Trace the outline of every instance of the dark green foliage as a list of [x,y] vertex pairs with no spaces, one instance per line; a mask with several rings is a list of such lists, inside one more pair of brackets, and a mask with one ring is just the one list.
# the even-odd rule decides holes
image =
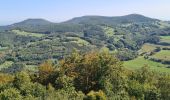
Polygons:
[[137,57],[139,55],[137,53],[131,50],[127,49],[119,49],[117,54],[116,55],[119,59],[124,61],[131,60]]

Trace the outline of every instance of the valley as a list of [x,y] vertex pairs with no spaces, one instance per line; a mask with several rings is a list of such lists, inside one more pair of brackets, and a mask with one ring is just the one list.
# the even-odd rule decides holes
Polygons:
[[170,12],[170,0],[0,0],[0,100],[170,100]]
[[15,100],[169,100],[170,86],[170,23],[168,22],[159,20],[136,14],[130,14],[130,15],[114,17],[96,16],[87,16],[77,17],[67,21],[59,23],[55,23],[42,19],[29,19],[10,25],[4,26],[0,26],[0,99],[5,100],[13,100],[13,98],[18,98]]
[[[40,19],[29,19],[22,22],[16,23],[12,25],[0,27],[1,32],[0,33],[1,42],[0,43],[1,47],[0,50],[1,55],[5,54],[1,58],[2,62],[0,64],[4,66],[5,61],[8,62],[18,63],[22,62],[27,66],[36,66],[46,60],[51,59],[57,60],[69,55],[72,51],[74,49],[80,50],[83,54],[83,52],[99,50],[102,48],[105,48],[114,53],[120,60],[125,61],[125,66],[130,68],[139,68],[146,64],[149,66],[162,66],[158,69],[167,69],[168,73],[169,69],[165,67],[169,67],[169,43],[170,38],[169,34],[170,30],[168,30],[170,24],[156,19],[153,19],[140,15],[131,14],[133,15],[122,16],[120,17],[114,17],[90,16],[85,16],[73,19],[66,22],[60,23],[53,23],[46,20]],[[157,52],[154,51],[158,49],[162,49]],[[137,65],[134,63],[136,61]],[[140,62],[144,64],[140,64]],[[7,50],[8,52],[4,51]],[[157,67],[153,68],[156,69]]]

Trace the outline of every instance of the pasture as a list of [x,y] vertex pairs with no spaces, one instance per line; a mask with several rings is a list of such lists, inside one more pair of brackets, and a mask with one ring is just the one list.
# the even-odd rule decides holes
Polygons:
[[146,59],[145,60],[143,56],[139,56],[139,57],[133,60],[127,61],[125,61],[123,65],[124,65],[124,67],[132,70],[141,68],[142,67],[145,65],[148,65],[150,68],[152,70],[163,73],[170,73],[170,69],[165,67],[169,66],[167,65],[166,65],[156,62]]

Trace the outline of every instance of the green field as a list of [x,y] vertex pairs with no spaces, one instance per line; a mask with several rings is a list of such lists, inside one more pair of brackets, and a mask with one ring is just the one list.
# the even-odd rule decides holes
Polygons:
[[18,30],[12,30],[12,32],[16,33],[18,35],[29,36],[36,37],[40,37],[44,36],[44,34],[36,33],[27,32]]
[[161,50],[161,51],[157,53],[150,57],[154,58],[157,58],[158,59],[170,61],[170,50]]
[[[127,61],[124,62],[124,66],[127,68],[132,69],[138,69],[145,65],[147,65],[153,70],[160,72],[165,72],[170,73],[170,68],[165,68],[169,66],[170,66],[170,65],[166,65],[158,62],[152,61],[148,59],[145,59],[144,56],[139,56],[139,57],[133,60]],[[142,47],[138,52],[140,54],[145,53],[149,53],[153,51],[158,47],[163,48],[170,48],[170,46],[166,46],[160,45],[155,44],[145,43]],[[153,55],[148,57],[153,58],[164,60],[165,60],[169,61],[170,59],[170,50],[162,50],[159,52],[157,52]],[[159,41],[162,42],[170,43],[170,36],[160,36],[161,40]]]
[[170,36],[160,36],[160,42],[163,42],[170,43]]
[[147,59],[143,59],[145,58],[143,56],[139,56],[139,57],[133,60],[127,61],[124,62],[124,66],[129,69],[138,69],[144,66],[144,65],[148,65],[149,66],[151,70],[156,70],[154,71],[161,72],[170,73],[170,68],[165,68],[167,65],[162,64],[157,62],[151,61]]

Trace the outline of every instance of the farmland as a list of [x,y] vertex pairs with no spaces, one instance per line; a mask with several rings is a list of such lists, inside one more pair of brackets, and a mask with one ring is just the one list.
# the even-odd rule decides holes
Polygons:
[[[164,50],[162,49],[169,48],[170,48],[169,46],[162,45],[158,44],[155,44],[145,43],[138,52],[139,54],[140,55],[138,57],[134,59],[129,61],[125,61],[124,64],[125,67],[131,69],[136,69],[140,68],[145,65],[147,65],[153,70],[161,72],[166,72],[170,73],[170,69],[165,67],[169,67],[170,65],[166,64],[163,64],[163,61],[170,61],[170,50]],[[162,42],[166,43],[170,43],[170,36],[160,36],[160,43]],[[153,52],[158,48],[160,48],[160,51],[156,52],[152,54],[151,54],[152,52]],[[160,60],[160,62],[156,62],[156,60]],[[147,55],[148,57],[147,56],[147,60],[144,56],[145,56]],[[145,54],[144,55],[143,57],[143,55],[141,56],[140,54]],[[155,61],[150,59],[156,59]],[[149,56],[147,54],[150,54]]]

